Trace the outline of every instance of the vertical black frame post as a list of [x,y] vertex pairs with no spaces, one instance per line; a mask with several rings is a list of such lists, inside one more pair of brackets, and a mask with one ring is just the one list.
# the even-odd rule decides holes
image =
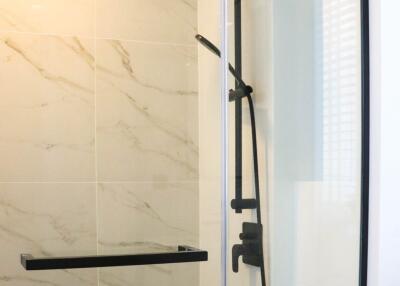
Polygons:
[[[242,98],[235,99],[235,199],[238,201],[242,199]],[[240,78],[242,76],[242,37],[241,24],[242,20],[241,11],[241,0],[235,0],[234,5],[234,31],[235,53],[235,69]],[[242,213],[242,209],[236,207],[235,212],[238,213]],[[240,88],[240,84],[236,82],[236,88]]]
[[368,258],[368,243],[369,221],[369,190],[370,148],[370,50],[369,35],[370,31],[369,26],[369,0],[361,0],[361,63],[362,95],[362,140],[361,163],[361,213],[360,236],[360,245],[359,286],[367,286]]

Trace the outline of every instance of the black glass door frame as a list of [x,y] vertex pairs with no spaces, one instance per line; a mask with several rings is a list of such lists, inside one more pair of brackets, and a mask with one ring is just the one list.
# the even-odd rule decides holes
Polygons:
[[369,0],[361,0],[361,64],[362,94],[362,129],[361,180],[361,202],[360,247],[360,273],[359,286],[367,286],[368,256],[368,242],[369,220],[369,182],[370,152],[370,45],[369,41],[370,37],[369,20]]

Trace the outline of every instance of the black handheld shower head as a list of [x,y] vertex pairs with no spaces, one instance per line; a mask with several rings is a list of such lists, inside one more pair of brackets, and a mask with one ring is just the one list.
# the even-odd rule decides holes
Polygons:
[[[195,37],[199,42],[202,45],[212,52],[214,54],[218,56],[219,57],[221,57],[221,53],[220,51],[213,43],[203,36],[199,34],[198,33]],[[251,87],[247,86],[246,84],[239,75],[233,66],[229,63],[229,70],[239,84],[248,91],[252,92]]]
[[202,45],[208,49],[213,53],[219,57],[221,57],[221,53],[219,49],[211,42],[206,38],[199,34],[198,33],[195,37]]

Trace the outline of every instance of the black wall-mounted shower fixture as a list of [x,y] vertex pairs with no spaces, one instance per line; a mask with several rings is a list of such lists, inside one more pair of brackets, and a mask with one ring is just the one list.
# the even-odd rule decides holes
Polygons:
[[239,272],[239,257],[242,256],[243,263],[259,267],[260,267],[262,263],[263,258],[261,240],[262,242],[262,226],[257,223],[251,223],[245,222],[242,227],[243,231],[239,236],[239,237],[243,244],[235,244],[232,249],[232,267],[234,272]]
[[[235,68],[229,63],[229,70],[235,79],[235,90],[229,90],[229,101],[235,102],[235,197],[231,202],[231,207],[238,213],[242,213],[242,209],[255,209],[257,216],[257,223],[251,223],[247,222],[243,223],[243,231],[239,237],[243,243],[234,245],[232,249],[232,267],[234,272],[238,272],[239,269],[238,265],[239,257],[242,256],[243,263],[255,266],[260,267],[260,270],[262,286],[266,286],[265,270],[263,252],[263,238],[261,212],[258,161],[256,126],[254,106],[252,98],[253,88],[245,83],[242,78],[242,43],[241,20],[241,0],[235,0],[234,12],[235,24]],[[242,98],[247,98],[250,111],[251,129],[254,172],[254,179],[255,199],[243,199],[242,194],[242,102]],[[221,52],[216,46],[207,39],[201,35],[196,35],[196,39],[204,46],[217,56],[221,58]]]

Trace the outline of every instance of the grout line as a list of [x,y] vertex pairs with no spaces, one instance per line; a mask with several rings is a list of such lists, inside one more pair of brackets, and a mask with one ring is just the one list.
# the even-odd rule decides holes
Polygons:
[[16,34],[30,36],[56,37],[73,38],[85,39],[90,40],[96,40],[115,41],[128,42],[140,44],[159,45],[169,46],[188,47],[197,47],[197,43],[191,44],[187,43],[165,42],[151,41],[120,38],[100,37],[96,37],[96,32],[94,37],[85,36],[81,35],[66,34],[44,33],[29,32],[15,31],[0,31],[0,34]]
[[[97,33],[97,1],[94,1],[94,60],[94,143],[95,179],[96,183],[95,188],[95,212],[96,220],[95,218],[96,224],[96,252],[99,256],[99,227],[100,223],[99,218],[99,191],[98,185],[99,187],[98,180],[98,147],[97,142],[98,144],[97,129],[97,93],[97,39],[96,41]],[[97,268],[97,285],[100,286],[100,268]]]
[[97,181],[0,181],[0,185],[3,184],[183,184],[196,183],[200,182],[198,180],[180,181],[134,181],[136,180],[128,181],[103,181],[99,180]]
[[199,179],[195,178],[192,180],[179,180],[161,181],[156,181],[150,180],[152,181],[142,180],[115,180],[111,181],[103,180],[99,180],[98,183],[135,183],[142,184],[140,183],[147,184],[158,184],[177,183],[188,183],[199,182]]
[[96,183],[96,181],[0,181],[0,184],[92,184]]
[[12,30],[0,30],[0,34],[16,34],[30,36],[35,36],[54,37],[61,37],[70,38],[74,37],[82,39],[86,39],[90,40],[95,38],[93,37],[83,35],[73,34],[53,33],[32,32],[28,32]]
[[128,42],[140,44],[160,45],[171,46],[190,47],[197,47],[197,43],[189,44],[188,42],[187,44],[183,43],[167,42],[150,41],[142,40],[138,40],[128,39],[118,38],[96,37],[96,40],[115,41]]

